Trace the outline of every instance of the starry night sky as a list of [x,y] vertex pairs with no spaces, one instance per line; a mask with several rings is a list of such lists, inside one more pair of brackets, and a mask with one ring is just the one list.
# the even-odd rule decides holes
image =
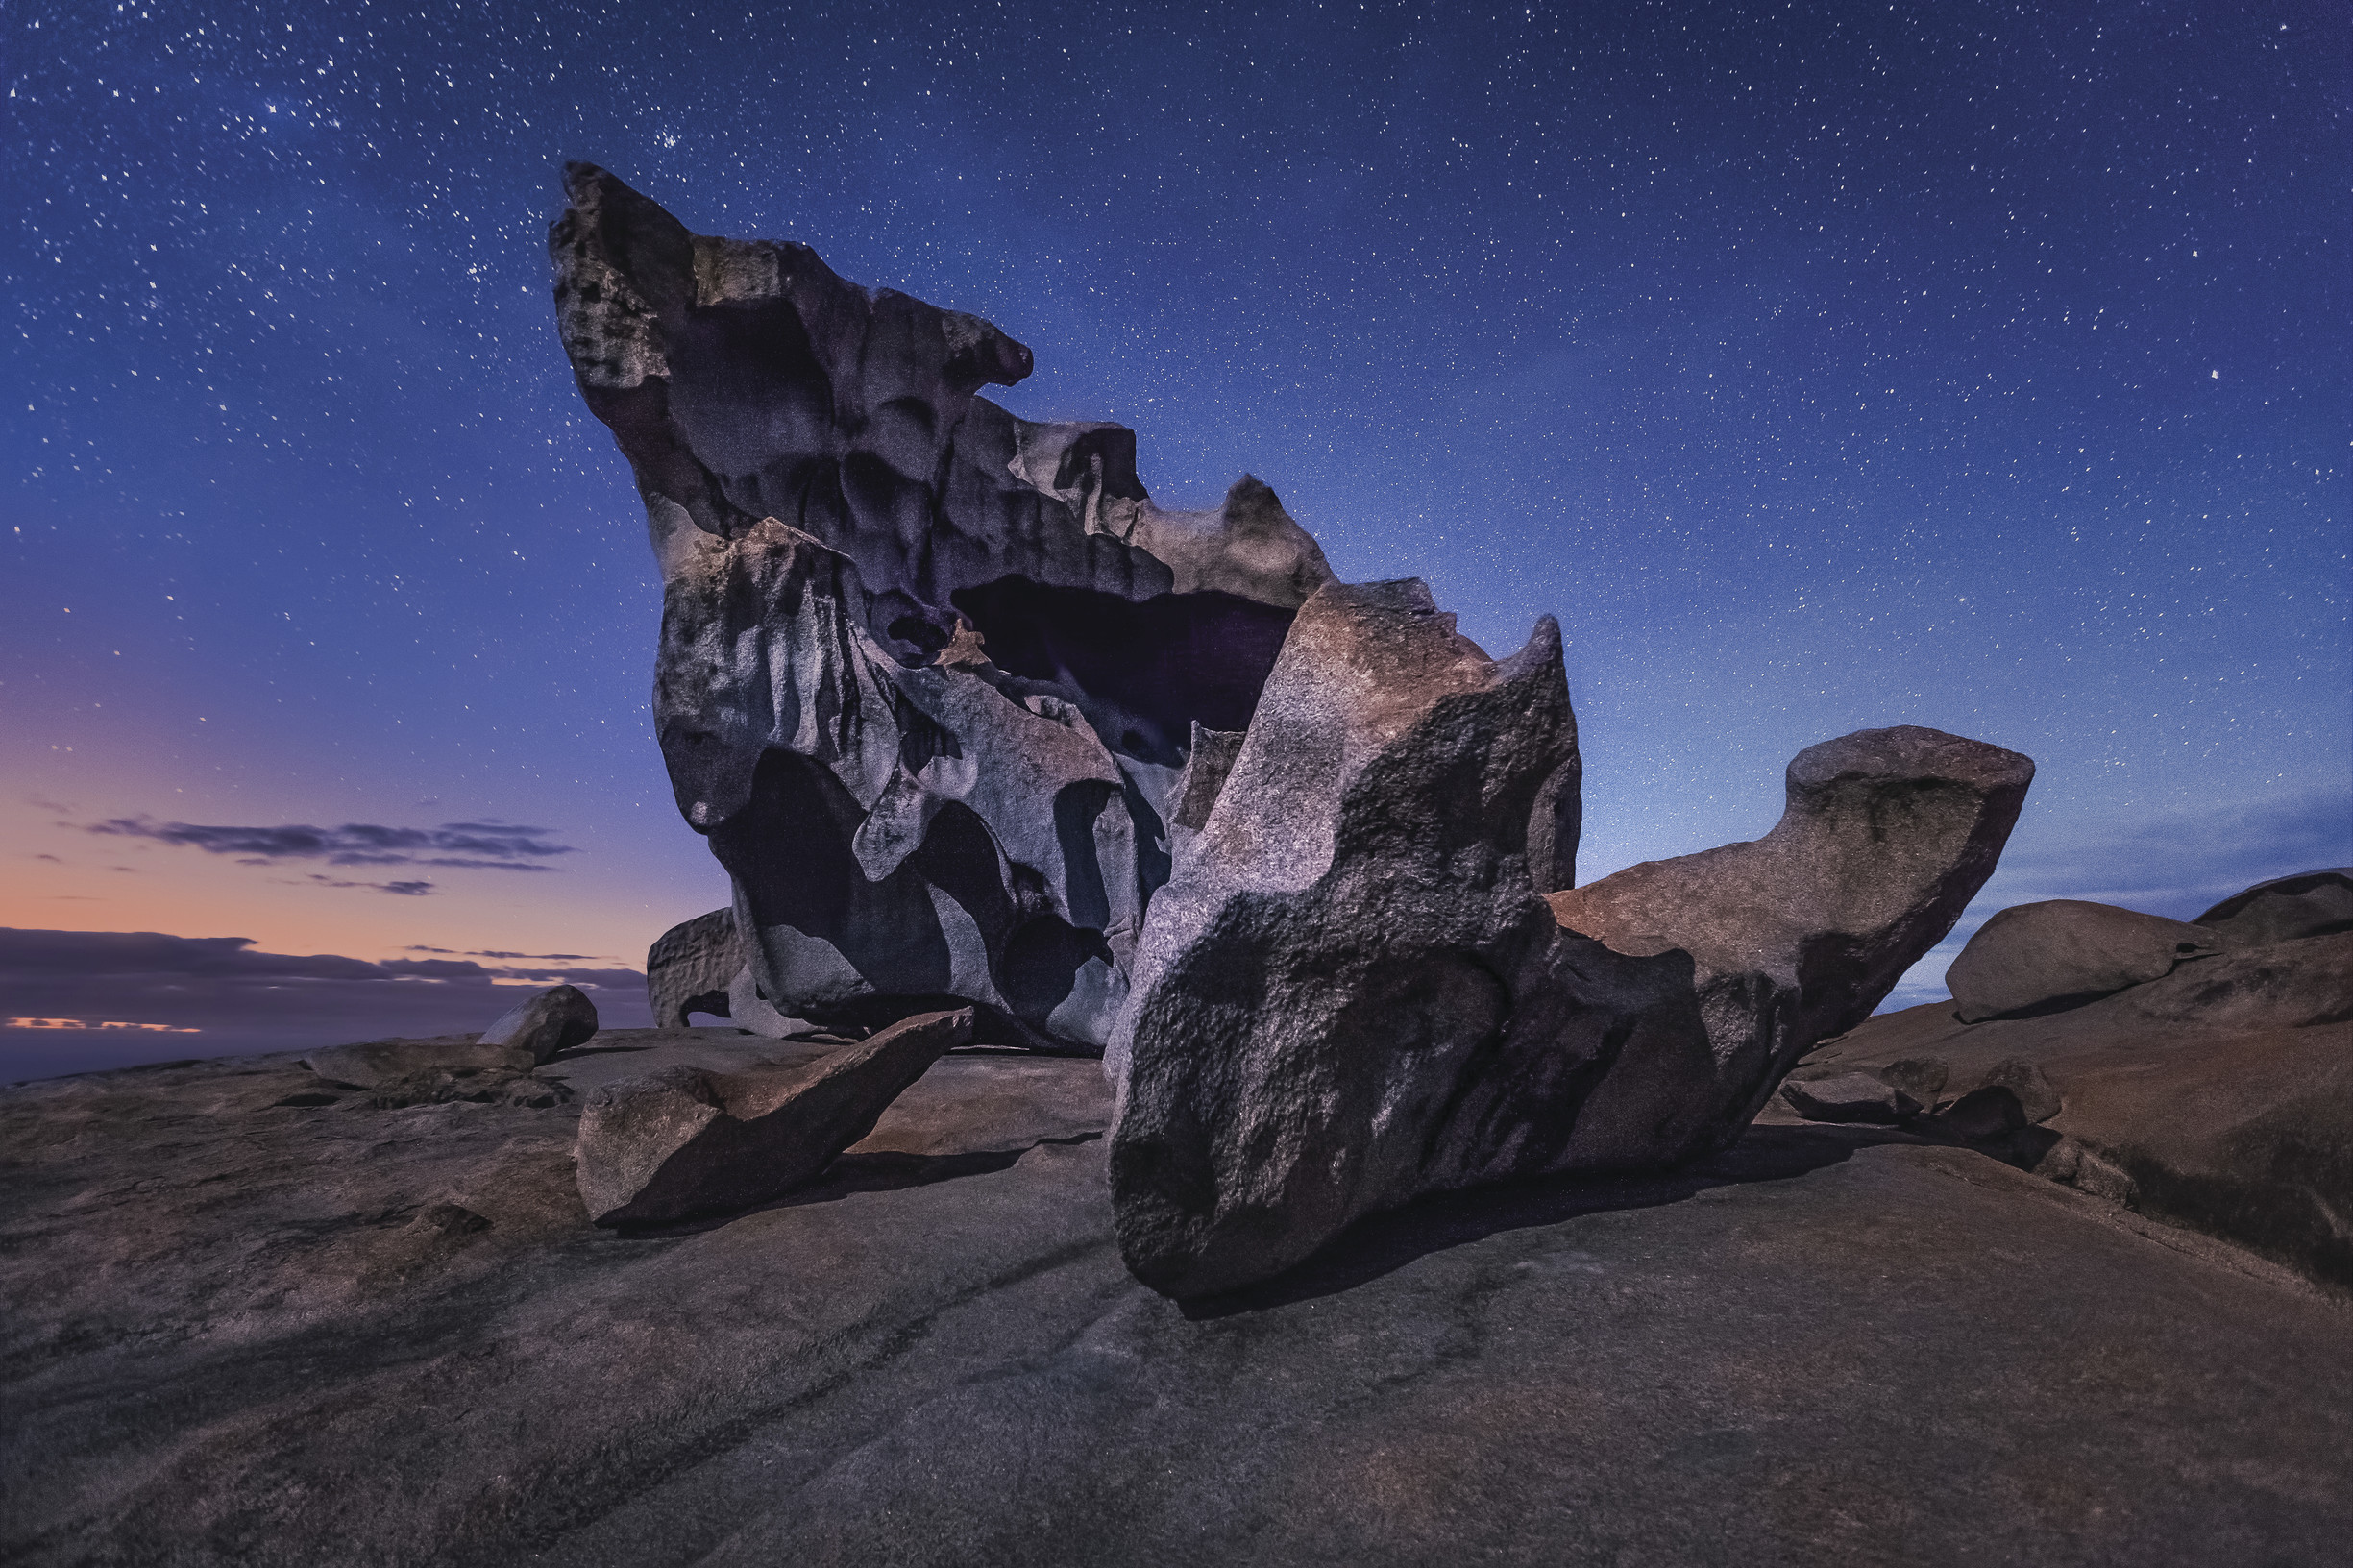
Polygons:
[[[198,1035],[0,1030],[0,1078],[96,1062],[480,1024],[523,983],[602,973],[608,1022],[643,1021],[625,971],[666,925],[725,901],[725,879],[673,807],[647,719],[659,588],[626,466],[577,400],[553,330],[544,241],[564,158],[602,162],[700,232],[804,239],[845,276],[987,316],[1037,351],[1038,374],[998,400],[1027,418],[1115,418],[1139,429],[1142,477],[1164,504],[1208,505],[1245,469],[1269,481],[1347,578],[1421,576],[1490,652],[1516,649],[1540,612],[1561,616],[1588,768],[1584,875],[1762,833],[1797,749],[1861,726],[1922,722],[2030,752],[2042,771],[2004,867],[1969,919],[2029,897],[2091,896],[2182,917],[2256,878],[2353,859],[2353,640],[2346,624],[2348,14],[2339,4],[1367,6],[422,6],[12,5],[4,15],[8,191],[7,572],[0,574],[0,925],[161,938],[47,940],[0,951],[1,1013],[169,1024]],[[1955,937],[1894,999],[1933,997]]]

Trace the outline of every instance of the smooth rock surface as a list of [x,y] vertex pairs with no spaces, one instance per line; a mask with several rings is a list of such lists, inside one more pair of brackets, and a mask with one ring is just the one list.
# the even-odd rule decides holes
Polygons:
[[560,985],[537,992],[502,1014],[479,1038],[483,1047],[509,1048],[528,1054],[534,1064],[544,1063],[562,1051],[584,1043],[598,1032],[599,1018],[594,1003],[578,987]]
[[2217,933],[2200,926],[2096,902],[2063,899],[2011,906],[1997,913],[1971,938],[1945,976],[1958,1017],[1971,1022],[2035,1010],[2061,1010],[2169,973],[2177,964],[2217,954],[2225,945]]
[[1890,1064],[1941,1066],[1954,1090],[1998,1087],[2015,1112],[1990,1094],[1960,1117],[1972,1093],[1948,1106],[1945,1121],[2017,1165],[2253,1249],[2332,1286],[2353,1286],[2353,932],[2231,951],[2064,1013],[1964,1024],[1946,1001],[1876,1017],[1811,1052],[1793,1077],[1887,1071]]
[[1629,868],[1585,887],[1552,894],[1550,902],[1561,924],[1629,955],[1687,953],[1715,1056],[1715,1124],[1730,1132],[1747,1123],[1804,1049],[1867,1018],[1910,966],[1946,935],[1995,868],[2034,773],[2030,758],[1997,747],[1915,725],[1861,731],[1804,749],[1788,766],[1784,816],[1763,839]]
[[1142,1281],[1180,1297],[1226,1291],[1287,1269],[1356,1219],[1428,1192],[1548,1172],[1672,1164],[1710,1141],[1709,1061],[1683,959],[1627,958],[1562,931],[1537,894],[1529,860],[1533,817],[1556,824],[1556,780],[1575,775],[1576,741],[1556,627],[1548,618],[1518,655],[1492,662],[1410,581],[1323,588],[1300,613],[1232,767],[1176,876],[1158,895],[1136,966],[1136,989],[1107,1061],[1120,1108],[1111,1139],[1112,1191],[1123,1254]]
[[804,244],[701,237],[605,171],[576,163],[565,171],[569,208],[551,232],[559,330],[587,406],[609,427],[635,472],[666,586],[655,696],[656,729],[680,810],[731,874],[756,989],[786,1017],[870,1027],[962,997],[996,1038],[1100,1052],[1124,993],[1144,903],[1168,875],[1171,800],[1194,730],[1241,731],[1297,606],[1331,576],[1319,550],[1265,485],[1245,475],[1213,511],[1163,511],[1137,478],[1134,432],[1104,423],[1031,424],[975,394],[1030,374],[1031,352],[987,321],[843,280]]
[[367,1090],[424,1074],[445,1071],[476,1073],[528,1072],[538,1062],[527,1046],[484,1043],[481,1037],[465,1035],[424,1039],[395,1039],[318,1048],[297,1058],[320,1076],[335,1085]]
[[2310,871],[2255,885],[2224,900],[2198,916],[2194,923],[2210,928],[2226,942],[2247,945],[2266,944],[2353,929],[2353,868],[2332,868]]
[[968,1009],[907,1018],[858,1043],[843,1045],[805,1066],[723,1072],[680,1063],[602,1086],[589,1094],[583,1107],[576,1151],[576,1183],[590,1218],[600,1225],[650,1225],[738,1211],[782,1196],[818,1176],[840,1153],[870,1133],[886,1109],[946,1051],[971,1041],[973,1017]]
[[[2353,1537],[2353,1318],[2262,1266],[1967,1151],[1865,1129],[1764,1127],[1685,1172],[1605,1183],[1544,1182],[1437,1198],[1367,1222],[1275,1286],[1189,1311],[1139,1286],[1120,1264],[1105,1188],[1106,1089],[1095,1062],[955,1053],[938,1062],[817,1185],[726,1223],[636,1237],[592,1227],[572,1186],[573,1106],[275,1107],[313,1076],[284,1057],[96,1075],[0,1090],[0,1558],[29,1565],[546,1564],[558,1568],[797,1562],[973,1565],[1711,1564],[1847,1565],[2326,1563]],[[609,1031],[542,1071],[746,1052],[787,1058],[804,1045],[702,1031]]]

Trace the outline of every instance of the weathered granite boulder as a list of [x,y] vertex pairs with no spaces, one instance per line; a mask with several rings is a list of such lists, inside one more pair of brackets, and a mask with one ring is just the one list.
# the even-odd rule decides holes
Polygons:
[[2197,917],[2194,923],[2210,928],[2226,943],[2250,945],[2267,944],[2353,929],[2353,868],[2329,868],[2259,883],[2231,896]]
[[1803,1050],[1868,1018],[1904,971],[1946,935],[1995,868],[2034,773],[2030,758],[1997,747],[1915,725],[1858,732],[1806,748],[1788,767],[1784,816],[1763,839],[1630,868],[1549,900],[1561,924],[1629,955],[1687,953],[1715,1056],[1714,1124],[1728,1133],[1747,1123]]
[[485,1048],[509,1048],[528,1054],[533,1064],[544,1063],[563,1050],[581,1044],[596,1034],[600,1020],[593,1001],[577,988],[567,984],[541,991],[522,1001],[496,1019],[478,1040]]
[[1136,965],[1136,987],[1106,1063],[1116,1087],[1110,1169],[1119,1246],[1140,1280],[1179,1297],[1215,1293],[1271,1276],[1308,1256],[1354,1219],[1431,1191],[1568,1169],[1670,1163],[1710,1144],[1718,1131],[1707,1104],[1681,1091],[1711,1066],[1683,957],[1625,957],[1561,929],[1540,897],[1529,860],[1536,842],[1554,865],[1574,857],[1558,780],[1576,777],[1576,737],[1556,626],[1548,618],[1518,655],[1495,662],[1456,631],[1419,581],[1325,587],[1300,612],[1243,741],[1173,881],[1160,892]]
[[946,1051],[972,1039],[973,1015],[968,1009],[910,1017],[803,1067],[725,1073],[684,1065],[595,1089],[583,1107],[576,1153],[577,1186],[592,1220],[602,1225],[648,1225],[736,1211],[784,1194],[819,1175],[842,1151],[865,1138],[893,1102]]
[[657,732],[681,811],[730,872],[757,991],[793,1018],[869,1026],[958,998],[980,1004],[983,1027],[1035,1043],[1099,1051],[1121,1001],[1145,902],[1168,874],[1171,800],[1195,730],[1242,731],[1296,607],[1331,576],[1318,549],[1263,484],[1246,476],[1213,512],[1164,512],[1136,478],[1134,432],[1103,423],[1032,424],[975,395],[1029,374],[1031,352],[984,320],[841,280],[806,245],[700,237],[603,170],[576,163],[565,172],[570,207],[551,232],[559,326],[582,393],[633,464],[667,587],[655,698]]
[[2012,906],[1994,915],[1972,938],[1948,969],[1946,979],[1959,1017],[1965,1021],[2072,1007],[2170,972],[2178,963],[2218,954],[2225,942],[2216,931],[2115,906],[2079,900],[2060,899]]

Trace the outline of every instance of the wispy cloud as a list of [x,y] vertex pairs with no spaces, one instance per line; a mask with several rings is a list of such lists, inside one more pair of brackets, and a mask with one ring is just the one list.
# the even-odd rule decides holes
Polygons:
[[[547,860],[577,851],[572,846],[550,841],[548,828],[489,822],[451,822],[428,829],[355,823],[325,828],[304,824],[240,826],[157,822],[143,816],[75,824],[89,833],[143,839],[234,857],[246,864],[264,865],[292,860],[320,860],[334,866],[405,866],[539,872],[554,870]],[[348,883],[386,891],[404,891],[418,884]]]
[[320,873],[310,873],[308,880],[322,886],[338,889],[363,888],[394,894],[412,896],[429,895],[436,891],[430,880],[408,880],[382,882],[336,879]]

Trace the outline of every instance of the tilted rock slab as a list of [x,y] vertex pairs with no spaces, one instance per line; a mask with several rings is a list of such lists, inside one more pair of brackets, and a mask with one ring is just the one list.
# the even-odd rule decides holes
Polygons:
[[1946,979],[1959,1018],[1968,1023],[2037,1009],[2057,1010],[2168,975],[2180,962],[2216,955],[2226,946],[2223,937],[2202,926],[2096,902],[2058,899],[2013,906],[1997,913],[1973,935],[1948,969]]
[[592,1220],[602,1225],[649,1225],[732,1212],[785,1194],[820,1174],[842,1151],[866,1137],[892,1103],[946,1051],[972,1039],[973,1013],[967,1008],[906,1019],[803,1068],[730,1073],[681,1066],[596,1089],[583,1105],[576,1151],[576,1183]]
[[1561,924],[1629,955],[1687,953],[1715,1060],[1710,1119],[1728,1137],[1747,1124],[1803,1050],[1868,1018],[1907,968],[1943,939],[1994,870],[2034,774],[2029,757],[1920,725],[1860,731],[1803,749],[1788,766],[1784,816],[1763,839],[1638,865],[1549,899]]
[[1297,606],[1331,576],[1320,551],[1265,485],[1246,476],[1213,512],[1163,511],[1136,478],[1134,433],[1110,423],[1028,423],[975,394],[1028,375],[1032,353],[987,321],[843,281],[804,244],[701,237],[603,170],[576,163],[565,171],[570,207],[551,231],[559,327],[583,397],[633,464],[667,588],[655,695],[656,729],[681,811],[730,872],[757,991],[793,1018],[870,1025],[953,998],[981,1004],[983,1023],[1031,1042],[1099,1051],[1122,999],[1145,901],[1168,875],[1172,800],[1195,730],[1242,731]]
[[1136,965],[1136,987],[1106,1063],[1116,1089],[1110,1165],[1118,1240],[1131,1269],[1149,1286],[1179,1297],[1214,1293],[1276,1274],[1312,1252],[1355,1218],[1424,1193],[1543,1172],[1676,1160],[1707,1144],[1715,1132],[1672,1090],[1711,1066],[1684,959],[1625,957],[1559,928],[1529,866],[1532,843],[1553,865],[1573,854],[1577,743],[1556,626],[1547,618],[1520,654],[1496,662],[1457,632],[1419,581],[1323,588],[1299,614],[1245,737],[1173,880],[1159,893]]
[[2353,930],[2353,868],[2326,868],[2255,884],[2197,916],[2194,923],[2212,929],[2226,943],[2243,945],[2261,945]]

